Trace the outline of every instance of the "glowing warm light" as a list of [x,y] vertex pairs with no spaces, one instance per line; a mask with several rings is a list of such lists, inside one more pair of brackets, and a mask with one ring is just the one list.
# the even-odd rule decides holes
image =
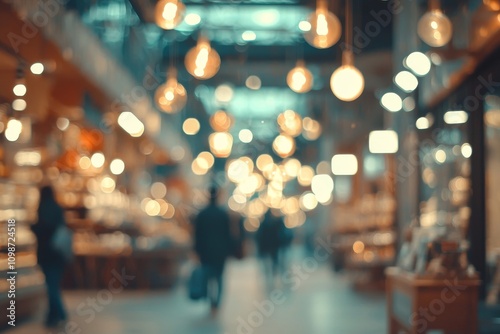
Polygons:
[[168,75],[166,83],[161,85],[156,89],[155,96],[155,100],[158,107],[163,111],[170,114],[178,112],[184,108],[187,102],[187,93],[183,85],[177,81],[177,73],[175,69],[170,69]]
[[289,159],[284,163],[284,167],[285,173],[289,176],[293,178],[298,176],[299,173],[301,168],[301,164],[299,160],[295,159]]
[[391,130],[379,130],[370,132],[369,137],[369,151],[372,153],[381,153],[379,154],[388,153],[396,153],[398,150],[398,135],[395,131]]
[[287,75],[287,83],[290,88],[295,92],[300,93],[305,93],[311,90],[313,83],[313,76],[311,72],[306,68],[303,61],[297,61],[296,67],[289,71]]
[[347,65],[343,65],[334,71],[330,79],[330,86],[332,91],[336,97],[343,101],[347,101],[348,102],[356,100],[362,93],[364,89],[364,78],[361,72],[357,68],[350,64],[345,64]]
[[417,32],[419,36],[424,42],[430,46],[435,47],[440,47],[445,45],[451,40],[453,32],[453,27],[451,22],[447,16],[439,9],[434,9],[429,11],[422,16],[419,21],[418,24]]
[[244,31],[242,34],[242,39],[245,41],[254,41],[256,38],[257,37],[255,32],[251,31]]
[[119,175],[123,173],[125,169],[125,165],[122,159],[115,159],[111,161],[110,165],[110,169],[111,173],[115,175]]
[[115,189],[116,185],[114,180],[111,178],[107,176],[103,178],[102,178],[100,186],[102,192],[107,193],[112,193]]
[[472,154],[472,148],[470,144],[468,143],[464,143],[461,147],[461,151],[462,155],[466,158],[470,158]]
[[220,110],[216,112],[210,117],[210,124],[214,131],[220,132],[224,132],[228,131],[231,127],[233,123],[233,119],[232,118],[229,114],[222,110]]
[[332,193],[334,189],[334,182],[331,176],[324,174],[316,175],[312,178],[311,185],[311,189],[319,203],[323,203],[327,202],[331,197]]
[[245,82],[246,87],[253,90],[257,90],[261,88],[261,80],[258,76],[252,75],[248,77]]
[[352,154],[337,154],[332,157],[331,162],[331,170],[334,175],[355,175],[358,170],[358,162],[356,156]]
[[42,63],[38,62],[36,62],[31,65],[30,69],[33,74],[38,75],[42,74],[44,71],[44,65]]
[[309,117],[305,117],[302,122],[303,126],[303,130],[302,134],[304,138],[311,141],[314,140],[318,139],[321,134],[322,130],[321,125],[318,121],[314,120]]
[[14,160],[17,166],[36,166],[40,165],[41,159],[41,155],[39,152],[33,151],[18,151],[14,156]]
[[403,106],[403,103],[401,97],[395,93],[391,92],[388,92],[383,95],[380,101],[381,105],[387,110],[391,112],[397,112],[401,110]]
[[185,59],[185,65],[188,72],[193,76],[198,79],[205,80],[213,77],[219,71],[220,63],[220,57],[216,50],[211,47],[209,40],[203,37],[200,37],[196,46],[187,52]]
[[316,174],[329,174],[331,170],[330,164],[326,161],[320,161],[316,167]]
[[275,153],[281,157],[284,158],[291,156],[295,151],[295,140],[291,136],[284,134],[280,134],[274,139],[273,144],[272,146]]
[[440,164],[444,163],[446,161],[447,157],[446,152],[444,150],[440,149],[437,149],[434,155],[435,160]]
[[250,175],[251,171],[249,165],[244,161],[240,159],[237,159],[230,162],[229,162],[227,170],[227,176],[229,180],[235,183],[237,183],[241,182],[246,179]]
[[91,158],[91,163],[94,168],[100,168],[104,165],[105,161],[105,157],[102,152],[97,152],[93,154]]
[[156,199],[160,199],[165,197],[167,193],[167,189],[164,183],[160,182],[156,182],[152,184],[151,189],[151,195]]
[[234,93],[233,89],[230,85],[224,84],[218,86],[215,90],[214,95],[215,93],[215,98],[218,102],[223,103],[227,103],[231,101],[233,97]]
[[240,129],[238,136],[241,142],[246,143],[250,143],[253,139],[253,133],[248,129],[242,129],[241,131]]
[[310,192],[305,192],[300,198],[300,203],[301,209],[305,211],[309,211],[314,209],[318,206],[318,202],[314,194]]
[[408,93],[412,92],[417,88],[418,84],[418,79],[411,72],[407,71],[401,71],[395,76],[394,81],[402,90]]
[[200,153],[197,158],[199,166],[207,170],[213,167],[215,161],[214,157],[210,152],[204,151]]
[[403,102],[403,110],[407,112],[414,110],[416,105],[414,98],[412,96],[408,96],[404,98],[402,102]]
[[20,84],[16,84],[13,88],[13,92],[15,96],[21,97],[25,95],[27,91],[25,84],[19,83]]
[[161,206],[159,202],[155,200],[149,199],[151,200],[148,200],[146,205],[145,206],[145,212],[150,216],[158,216],[161,210]]
[[304,32],[307,32],[311,30],[311,24],[307,21],[300,21],[298,25],[299,29]]
[[198,25],[201,21],[201,16],[195,13],[191,13],[187,15],[186,15],[184,19],[185,23],[192,26]]
[[79,160],[79,164],[80,168],[84,170],[89,169],[92,165],[91,160],[90,158],[86,156],[81,156]]
[[57,119],[56,124],[57,128],[62,131],[66,131],[70,124],[70,123],[68,119],[63,117],[61,117]]
[[144,124],[132,113],[128,111],[125,111],[120,114],[118,118],[118,124],[128,133],[133,137],[140,137],[144,132]]
[[[328,11],[327,1],[323,0],[318,0],[316,9],[309,17],[307,21],[310,25],[310,29],[304,32],[304,38],[311,46],[322,49],[328,48],[335,44],[340,38],[342,30],[341,24],[337,16]],[[303,23],[302,28],[306,28]]]
[[305,165],[300,168],[297,178],[298,182],[301,186],[307,186],[311,185],[312,178],[314,177],[315,173],[313,168],[309,166]]
[[461,110],[457,110],[459,111],[447,111],[444,115],[444,119],[445,123],[450,124],[461,124],[466,123],[468,119],[468,115],[465,111]]
[[193,160],[191,166],[192,172],[196,175],[204,175],[208,172],[208,168],[204,168],[207,166],[203,166],[203,161],[200,165],[200,159],[197,158]]
[[273,164],[273,159],[270,155],[266,154],[262,154],[257,158],[256,163],[257,168],[262,171],[266,170],[268,167],[268,166]]
[[12,103],[12,108],[16,111],[23,111],[26,109],[27,105],[26,101],[23,99],[15,99]]
[[210,150],[215,156],[220,158],[227,157],[231,154],[232,147],[233,143],[233,139],[230,133],[224,132],[217,132],[210,134],[209,139]]
[[353,251],[357,254],[359,254],[363,252],[365,248],[365,246],[363,242],[361,241],[355,241],[353,245]]
[[10,119],[7,124],[7,126],[5,132],[5,136],[7,140],[13,142],[18,140],[22,132],[23,126],[22,127],[22,122],[16,119]]
[[190,135],[194,135],[198,133],[200,129],[200,125],[199,121],[195,118],[187,118],[183,123],[183,127],[182,127],[185,134]]
[[428,129],[430,127],[430,123],[428,119],[425,117],[421,117],[416,120],[416,125],[417,129]]
[[164,29],[169,30],[174,29],[183,19],[185,11],[185,6],[181,1],[177,0],[159,0],[156,5],[155,10],[155,21],[158,26]]
[[299,114],[292,110],[287,110],[284,112],[279,114],[277,118],[278,125],[280,126],[281,131],[290,136],[295,137],[301,134],[302,130],[302,119]]
[[431,67],[431,62],[429,58],[424,54],[420,52],[414,52],[407,56],[404,62],[404,65],[411,70],[412,70],[415,75],[420,76],[425,76],[430,71]]

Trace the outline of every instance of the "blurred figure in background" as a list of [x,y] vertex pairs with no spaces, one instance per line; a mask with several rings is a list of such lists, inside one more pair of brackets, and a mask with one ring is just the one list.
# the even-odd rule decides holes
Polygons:
[[60,227],[65,226],[65,222],[63,209],[56,201],[52,187],[48,186],[43,186],[40,191],[40,200],[38,210],[38,222],[32,226],[32,230],[36,236],[37,240],[37,252],[38,262],[45,276],[49,309],[45,323],[47,327],[54,327],[65,321],[67,317],[63,304],[61,292],[61,285],[65,269],[66,263],[64,256],[53,247],[53,239],[56,232]]
[[259,227],[256,234],[256,238],[258,253],[263,263],[265,277],[268,284],[268,289],[272,289],[274,285],[274,281],[283,265],[282,260],[284,249],[288,244],[288,233],[281,216],[276,216],[272,214],[271,210],[268,210],[265,215],[263,220]]
[[207,207],[200,211],[196,217],[194,223],[195,232],[194,235],[194,242],[195,250],[207,276],[208,282],[208,296],[211,306],[211,311],[212,315],[216,314],[220,303],[223,287],[223,274],[225,262],[232,250],[233,245],[230,227],[230,218],[227,212],[217,205],[218,189],[213,187],[209,190],[210,196],[210,201]]

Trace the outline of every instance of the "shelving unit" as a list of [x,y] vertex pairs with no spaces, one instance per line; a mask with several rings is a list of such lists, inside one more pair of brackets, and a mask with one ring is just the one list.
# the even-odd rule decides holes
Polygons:
[[[15,249],[16,293],[16,304],[23,306],[16,309],[16,322],[31,315],[38,309],[44,294],[44,278],[43,274],[37,265],[36,250],[36,239],[30,229],[30,225],[36,217],[36,206],[38,202],[38,190],[36,186],[28,183],[24,184],[5,180],[0,180],[0,226],[3,231],[7,232],[7,219],[14,219],[16,222],[15,239],[16,251]],[[8,253],[7,249],[9,237],[7,233],[0,233],[0,275],[5,278],[10,270],[8,267]],[[5,279],[0,281],[0,306],[3,310],[7,308],[9,301],[8,297],[9,285]],[[0,322],[0,328],[6,326],[9,319],[3,316]]]

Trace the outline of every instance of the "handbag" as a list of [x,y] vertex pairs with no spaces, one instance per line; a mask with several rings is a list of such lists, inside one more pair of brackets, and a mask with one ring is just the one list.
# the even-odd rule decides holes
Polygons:
[[72,262],[74,256],[73,251],[73,232],[65,225],[60,225],[55,231],[52,237],[51,242],[51,246],[53,250],[60,254],[66,263]]
[[188,291],[189,289],[189,298],[192,300],[199,300],[205,298],[207,295],[207,286],[208,284],[207,279],[207,275],[205,269],[200,264],[193,269],[189,281]]

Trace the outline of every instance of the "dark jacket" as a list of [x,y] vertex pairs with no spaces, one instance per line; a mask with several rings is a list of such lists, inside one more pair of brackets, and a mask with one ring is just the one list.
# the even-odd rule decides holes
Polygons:
[[32,226],[32,230],[36,236],[38,244],[37,247],[37,251],[38,263],[43,266],[46,265],[58,265],[63,266],[65,262],[62,255],[53,250],[51,246],[51,240],[57,228],[65,224],[64,214],[63,210],[58,203],[51,199],[43,199],[42,197],[38,211],[38,222]]
[[256,234],[256,238],[258,249],[260,255],[276,254],[281,247],[285,246],[285,239],[287,231],[282,218],[273,216],[268,212],[265,216]]
[[197,214],[194,223],[195,232],[194,237],[194,244],[195,250],[202,264],[217,265],[222,265],[231,252],[232,244],[232,238],[230,228],[230,218],[227,212],[213,204],[211,204]]

